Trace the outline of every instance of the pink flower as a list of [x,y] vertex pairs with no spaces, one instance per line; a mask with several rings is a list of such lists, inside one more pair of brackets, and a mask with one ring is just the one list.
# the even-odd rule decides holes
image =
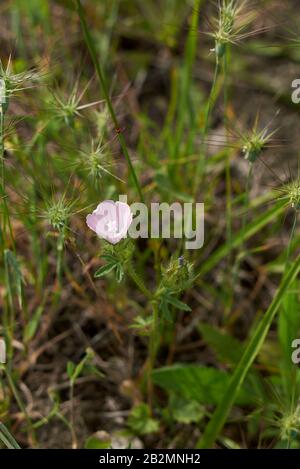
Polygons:
[[104,239],[112,244],[117,244],[122,238],[126,237],[127,232],[132,221],[133,216],[130,208],[128,204],[119,201],[115,202],[111,200],[106,200],[99,204],[92,214],[87,215],[86,221],[89,228],[96,232],[99,237]]

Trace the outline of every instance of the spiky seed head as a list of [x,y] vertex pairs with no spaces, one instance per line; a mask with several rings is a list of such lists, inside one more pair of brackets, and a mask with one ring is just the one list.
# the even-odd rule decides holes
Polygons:
[[259,140],[249,140],[243,147],[242,149],[244,156],[245,159],[251,163],[254,163],[262,152],[265,143]]
[[58,93],[52,92],[54,100],[53,105],[53,110],[55,115],[62,118],[68,126],[72,127],[74,123],[75,116],[80,116],[80,113],[78,109],[79,105],[79,98],[77,95],[77,88],[74,88],[71,93],[67,97],[61,96]]
[[90,108],[102,102],[98,101],[85,104],[81,104],[83,98],[89,85],[88,83],[82,91],[79,91],[79,83],[77,82],[74,86],[69,94],[63,95],[60,93],[52,90],[52,110],[55,116],[63,118],[68,126],[73,127],[74,123],[75,117],[82,117],[82,110]]
[[113,166],[111,155],[108,147],[108,143],[102,143],[102,139],[96,143],[93,139],[89,148],[80,152],[79,157],[78,163],[79,167],[86,171],[89,177],[93,183],[98,184],[100,179],[106,174],[116,179],[122,181],[110,171],[111,166]]
[[280,422],[280,429],[281,437],[283,440],[287,440],[294,439],[299,434],[300,428],[300,421],[299,408],[297,407],[294,412],[291,413],[283,416]]
[[225,52],[227,43],[231,42],[231,38],[234,31],[235,19],[238,12],[238,8],[234,1],[230,1],[229,3],[224,0],[219,7],[219,12],[218,27],[217,27],[214,35],[215,41],[215,50],[217,58],[222,58]]
[[52,200],[46,204],[46,208],[43,214],[43,218],[45,218],[49,224],[53,227],[53,229],[61,233],[67,229],[69,219],[72,214],[72,208],[75,202],[76,201],[68,201],[64,195],[55,200],[53,197]]
[[296,180],[291,182],[285,186],[285,189],[284,189],[289,200],[289,205],[290,203],[291,207],[298,211],[299,209],[300,211],[300,179],[296,179]]
[[5,68],[0,60],[0,103],[2,112],[6,112],[8,108],[10,98],[16,93],[20,91],[25,89],[32,88],[35,84],[41,80],[41,73],[39,73],[37,69],[33,69],[28,71],[24,71],[19,73],[14,73],[13,71],[11,58],[9,58],[8,62]]
[[270,124],[261,130],[258,129],[258,118],[257,116],[254,126],[248,134],[242,134],[241,136],[243,143],[242,150],[245,159],[251,163],[254,163],[260,155],[264,149],[267,143],[271,140],[272,136],[276,133],[277,130],[269,131],[269,126]]
[[246,35],[243,32],[246,27],[253,19],[253,13],[244,13],[246,1],[228,0],[221,0],[218,5],[218,16],[214,22],[214,31],[210,34],[214,39],[215,43],[215,47],[214,51],[218,60],[224,56],[227,44],[232,43],[236,43]]
[[85,164],[89,177],[94,181],[99,180],[103,175],[105,166],[108,160],[108,154],[102,145],[96,146],[92,143],[91,151],[86,155]]
[[[103,158],[101,162],[101,157],[102,155],[97,152],[92,152],[91,154],[90,152],[87,162],[87,166],[89,174],[93,180],[97,180],[102,177],[102,172]],[[102,166],[101,164],[102,161]]]

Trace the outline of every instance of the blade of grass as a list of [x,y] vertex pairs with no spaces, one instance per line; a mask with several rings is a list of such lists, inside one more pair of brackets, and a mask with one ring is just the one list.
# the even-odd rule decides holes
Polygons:
[[283,276],[280,286],[272,302],[267,311],[257,326],[234,372],[221,401],[217,407],[212,417],[205,430],[203,435],[197,443],[197,448],[210,448],[214,443],[225,423],[231,409],[236,399],[238,393],[250,368],[263,344],[271,325],[285,295],[293,281],[294,281],[300,270],[300,254],[294,262],[286,275]]
[[127,162],[129,170],[131,176],[140,198],[143,203],[144,199],[142,192],[142,190],[134,169],[127,147],[126,142],[119,123],[118,119],[114,110],[112,102],[110,98],[103,72],[98,59],[96,50],[94,46],[94,42],[89,31],[85,17],[85,13],[80,0],[76,0],[77,11],[79,16],[86,44],[95,67],[96,72],[103,91],[103,92],[108,109],[115,127],[116,133],[121,147]]
[[14,438],[10,433],[4,424],[0,422],[0,439],[8,449],[21,449],[17,442]]
[[177,158],[179,148],[183,133],[185,123],[186,111],[188,107],[188,99],[190,91],[193,65],[195,60],[196,54],[197,39],[198,39],[196,31],[198,26],[200,7],[203,0],[195,0],[193,10],[188,36],[185,48],[185,57],[182,74],[181,92],[179,97],[178,122],[176,134],[176,140],[175,145],[174,158]]

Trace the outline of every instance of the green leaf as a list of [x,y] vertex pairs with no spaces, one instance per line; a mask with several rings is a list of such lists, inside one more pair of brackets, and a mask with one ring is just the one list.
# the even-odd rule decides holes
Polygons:
[[[89,373],[93,372],[95,369],[91,363],[90,363],[94,356],[94,352],[91,348],[87,348],[86,351],[85,355],[80,362],[76,365],[72,362],[68,362],[67,367],[67,373],[72,385],[74,385],[78,377],[85,371]],[[102,373],[97,370],[97,375],[102,377]]]
[[118,260],[114,255],[110,254],[103,254],[101,257],[101,259],[105,260],[106,262],[111,264],[119,262],[118,261]]
[[135,433],[139,435],[143,435],[157,432],[159,429],[159,422],[151,417],[151,411],[149,407],[146,403],[142,403],[133,408],[128,419],[128,425],[131,430]]
[[103,378],[104,376],[104,374],[95,366],[91,364],[85,364],[83,370],[84,375],[87,375],[96,376],[99,378]]
[[13,296],[14,292],[17,295],[20,308],[22,308],[22,287],[24,282],[19,263],[14,253],[9,250],[4,250],[4,260],[6,275],[7,285],[8,289],[8,293],[10,304],[14,303],[13,302]]
[[88,437],[85,443],[85,449],[110,449],[111,447],[111,440],[110,435],[105,432],[101,431],[100,431]]
[[[186,400],[193,400],[206,405],[216,404],[221,401],[224,392],[224,388],[228,385],[230,379],[230,375],[217,369],[195,365],[190,365],[179,364],[154,370],[152,373],[153,382],[170,393],[174,393]],[[237,404],[241,405],[245,405],[253,402],[252,396],[244,391],[240,391],[236,399]]]
[[102,266],[95,272],[94,276],[95,278],[99,278],[106,275],[107,274],[113,270],[117,267],[117,264],[115,263],[109,263]]
[[73,374],[71,380],[74,384],[79,376],[80,376],[84,366],[86,359],[86,357],[83,358],[76,366],[73,372]]
[[26,325],[24,333],[24,340],[27,342],[34,337],[35,334],[40,322],[40,320],[44,310],[44,303],[37,308],[32,317]]
[[177,395],[172,393],[170,397],[169,403],[169,407],[173,418],[177,422],[185,424],[196,423],[202,420],[205,415],[204,407],[197,402],[198,401],[192,400],[186,400]]
[[122,280],[124,276],[124,271],[123,267],[119,262],[116,266],[116,278],[118,283],[120,283]]
[[165,301],[173,306],[178,309],[183,311],[190,312],[191,310],[191,308],[186,304],[179,300],[175,297],[171,295],[165,295],[164,297]]
[[159,312],[160,312],[163,319],[168,322],[172,324],[173,320],[172,314],[167,303],[163,298],[159,304]]
[[243,352],[244,347],[242,343],[230,335],[208,324],[200,324],[198,327],[201,333],[204,340],[215,352],[217,357],[220,362],[225,363],[236,364],[239,360]]
[[72,380],[72,379],[74,372],[75,368],[75,364],[73,362],[69,361],[68,360],[67,367],[67,373],[70,380]]
[[141,335],[146,335],[148,336],[150,334],[153,322],[153,316],[151,315],[144,317],[139,315],[134,318],[134,319],[133,323],[128,328],[137,329]]

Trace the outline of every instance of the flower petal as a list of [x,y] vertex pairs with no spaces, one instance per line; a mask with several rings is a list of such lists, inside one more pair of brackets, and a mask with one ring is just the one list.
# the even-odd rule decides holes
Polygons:
[[128,204],[121,202],[115,202],[111,200],[108,200],[101,202],[93,212],[93,213],[87,216],[87,223],[90,228],[97,233],[98,236],[113,244],[117,244],[122,238],[126,237],[127,232],[133,217],[131,210]]
[[86,222],[88,227],[92,230],[96,232],[96,227],[98,222],[98,218],[96,214],[93,212],[92,214],[88,214],[86,218]]

